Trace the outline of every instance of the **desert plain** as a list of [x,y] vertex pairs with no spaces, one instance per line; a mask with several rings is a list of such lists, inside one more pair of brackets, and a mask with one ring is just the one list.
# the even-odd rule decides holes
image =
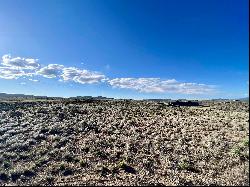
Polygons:
[[0,101],[0,185],[117,185],[137,185],[141,186],[152,185],[173,186],[182,185],[249,185],[249,103],[238,101],[223,102],[217,101],[203,101],[200,106],[185,106],[177,107],[169,106],[163,102],[126,100],[96,100],[92,101],[50,100],[46,101]]

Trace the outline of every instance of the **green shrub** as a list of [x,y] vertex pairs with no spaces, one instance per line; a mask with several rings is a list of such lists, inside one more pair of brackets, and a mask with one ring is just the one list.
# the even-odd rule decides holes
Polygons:
[[178,163],[178,168],[182,170],[188,170],[190,167],[189,161],[188,163],[186,160],[182,160],[182,161]]
[[240,147],[237,146],[232,149],[232,154],[236,156],[241,156],[241,151]]
[[243,146],[248,147],[249,147],[249,139],[244,139],[242,142]]

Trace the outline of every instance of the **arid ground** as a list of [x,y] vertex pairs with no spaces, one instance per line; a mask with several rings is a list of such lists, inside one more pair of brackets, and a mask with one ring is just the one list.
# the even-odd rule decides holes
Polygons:
[[159,102],[123,100],[72,102],[74,101],[36,101],[14,102],[0,101],[0,185],[142,185],[249,185],[249,104],[245,102],[216,102],[208,101],[203,103],[204,107],[171,107]]

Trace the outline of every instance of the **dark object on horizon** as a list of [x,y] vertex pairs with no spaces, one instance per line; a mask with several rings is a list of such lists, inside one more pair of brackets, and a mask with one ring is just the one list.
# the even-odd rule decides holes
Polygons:
[[199,102],[197,101],[182,101],[179,100],[175,101],[168,103],[168,106],[200,106]]
[[90,96],[77,96],[76,97],[72,97],[68,98],[71,99],[86,100],[113,100],[113,98],[109,98],[101,96],[94,97]]
[[81,102],[91,102],[103,100],[112,100],[115,98],[109,98],[101,96],[94,97],[90,96],[78,96],[74,97],[69,97],[70,100]]

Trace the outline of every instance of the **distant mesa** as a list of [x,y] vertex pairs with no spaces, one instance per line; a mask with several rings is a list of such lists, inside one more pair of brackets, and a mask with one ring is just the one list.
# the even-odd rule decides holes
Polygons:
[[63,100],[67,99],[72,100],[111,100],[114,98],[109,98],[101,96],[94,97],[90,96],[79,96],[66,98],[60,97],[56,97],[40,96],[29,95],[21,94],[14,94],[0,93],[0,99],[3,100],[15,100],[32,99],[49,100]]
[[60,99],[60,97],[55,97],[39,96],[30,95],[20,94],[12,94],[0,93],[0,99],[4,100],[8,100],[23,99]]

